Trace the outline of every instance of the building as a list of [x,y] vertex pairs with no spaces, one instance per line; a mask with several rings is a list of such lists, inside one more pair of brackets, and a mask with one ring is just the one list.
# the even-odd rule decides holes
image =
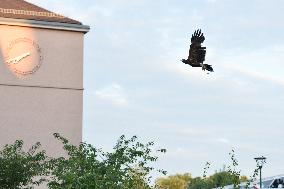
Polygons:
[[75,20],[54,13],[22,0],[0,0],[0,108],[0,145],[12,143],[17,139],[22,139],[28,147],[38,141],[42,143],[44,149],[46,149],[49,155],[56,156],[62,153],[62,147],[59,142],[55,140],[52,134],[56,132],[61,133],[73,143],[78,144],[82,139],[83,86],[83,62],[84,34],[89,31],[89,27]]

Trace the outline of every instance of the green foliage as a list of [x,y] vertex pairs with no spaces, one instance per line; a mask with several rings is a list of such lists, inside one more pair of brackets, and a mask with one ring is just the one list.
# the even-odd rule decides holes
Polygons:
[[34,185],[38,185],[44,181],[44,177],[47,173],[46,165],[47,155],[46,157],[45,151],[39,151],[40,143],[37,143],[34,145],[26,152],[23,150],[23,141],[18,140],[13,144],[9,145],[5,145],[4,149],[0,153],[0,189],[30,189]]
[[192,179],[188,186],[188,189],[207,189],[218,188],[222,188],[227,185],[233,185],[234,189],[239,189],[240,187],[240,183],[243,182],[248,181],[247,177],[245,176],[241,176],[241,172],[238,168],[238,162],[235,156],[235,152],[232,148],[232,151],[229,153],[231,161],[231,165],[227,166],[228,167],[224,166],[223,170],[220,171],[208,177],[206,176],[209,168],[210,168],[210,163],[207,162],[204,168],[203,173],[203,178],[197,177]]
[[[58,134],[54,134],[55,138],[61,141],[64,149],[67,154],[66,157],[52,158],[48,158],[44,150],[40,150],[40,143],[36,143],[27,151],[23,151],[23,141],[17,140],[13,145],[6,145],[0,153],[0,189],[31,189],[36,185],[46,182],[50,189],[141,189],[201,189],[222,188],[227,185],[233,184],[235,189],[239,189],[241,182],[247,181],[247,189],[258,175],[258,168],[265,162],[260,162],[249,180],[245,176],[241,176],[241,172],[238,168],[238,162],[233,149],[230,153],[231,165],[225,167],[220,171],[210,176],[206,176],[211,164],[207,162],[203,171],[203,177],[192,178],[190,173],[174,175],[157,179],[155,183],[155,188],[150,185],[150,173],[155,170],[151,165],[158,160],[157,152],[166,153],[165,149],[153,151],[154,142],[149,142],[145,144],[138,142],[136,136],[126,140],[126,136],[121,136],[114,147],[112,152],[105,152],[86,143],[82,143],[78,146],[73,145],[65,138]],[[166,173],[162,170],[157,170],[163,174]]]
[[187,189],[210,189],[212,188],[212,184],[210,180],[199,177],[195,177],[197,178],[193,178],[191,182],[188,185]]
[[[211,179],[212,185],[213,187],[211,188],[223,187],[227,185],[234,184],[234,183],[240,183],[240,181],[239,177],[236,177],[233,173],[232,174],[230,170],[226,171],[224,171],[213,174],[215,175],[210,176],[210,181]],[[235,186],[236,188],[237,184]]]
[[[221,171],[216,173],[208,177],[204,178],[197,177],[192,179],[188,186],[188,189],[209,189],[216,188],[220,187],[221,188],[227,185],[230,185],[234,183],[236,178],[234,174],[233,174],[228,170],[223,170]],[[246,177],[241,177],[243,181]]]
[[206,164],[204,168],[203,169],[203,177],[205,180],[208,170],[209,169],[211,164],[208,162],[206,162]]
[[156,188],[161,189],[186,189],[188,185],[189,181],[190,183],[192,179],[191,174],[187,173],[183,174],[179,174],[162,178],[158,178],[155,183],[156,183]]
[[[126,139],[125,136],[121,136],[114,147],[112,152],[104,152],[100,149],[98,149],[89,144],[81,143],[78,147],[70,144],[68,140],[58,134],[54,134],[55,137],[63,143],[63,147],[69,156],[65,157],[50,160],[50,167],[52,170],[51,182],[47,183],[50,189],[130,189],[151,189],[149,173],[155,169],[148,164],[157,161],[158,157],[153,155],[152,147],[155,143],[151,142],[144,144],[137,141],[137,137],[135,136],[130,139]],[[163,148],[160,152],[166,152]]]

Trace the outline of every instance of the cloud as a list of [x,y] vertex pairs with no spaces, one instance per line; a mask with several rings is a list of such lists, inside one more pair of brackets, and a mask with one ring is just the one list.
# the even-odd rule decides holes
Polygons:
[[199,152],[199,153],[190,149],[182,147],[178,147],[178,148],[168,152],[168,155],[171,156],[175,157],[190,158],[206,158],[208,155],[208,153],[204,152]]
[[100,99],[111,103],[118,106],[124,106],[128,104],[128,101],[127,96],[124,89],[121,85],[114,83],[115,84],[111,84],[111,85],[104,88],[100,89],[96,91],[95,92],[96,97]]
[[218,142],[225,144],[229,144],[230,142],[228,139],[224,138],[218,138],[217,141]]
[[212,3],[216,3],[218,1],[216,0],[206,0],[207,2]]

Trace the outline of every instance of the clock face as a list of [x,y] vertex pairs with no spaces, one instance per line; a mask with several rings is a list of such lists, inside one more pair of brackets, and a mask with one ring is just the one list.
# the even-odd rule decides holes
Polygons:
[[43,59],[39,45],[32,40],[27,38],[18,38],[10,43],[8,48],[6,57],[5,58],[5,62],[8,67],[15,75],[20,76],[24,76],[35,73],[40,67]]

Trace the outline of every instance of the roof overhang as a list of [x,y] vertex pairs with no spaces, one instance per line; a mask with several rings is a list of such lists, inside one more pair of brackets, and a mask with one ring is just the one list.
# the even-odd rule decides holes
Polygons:
[[17,19],[9,18],[4,18],[0,17],[0,25],[5,25],[16,26],[27,27],[40,28],[49,29],[60,30],[71,31],[87,33],[90,29],[90,27],[86,25],[74,24],[63,23],[57,22],[40,21],[36,20]]

